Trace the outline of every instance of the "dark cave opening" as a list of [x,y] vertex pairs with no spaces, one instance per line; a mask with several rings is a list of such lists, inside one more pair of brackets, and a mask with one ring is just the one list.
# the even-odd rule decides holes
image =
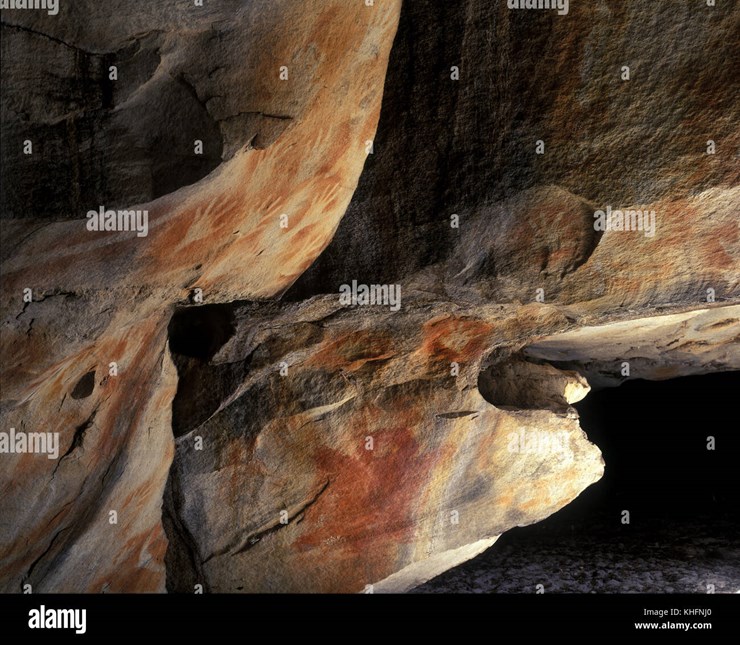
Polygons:
[[[417,588],[416,592],[436,593],[448,591],[510,593],[536,593],[539,584],[544,592],[626,593],[734,593],[740,590],[740,548],[737,537],[740,526],[740,510],[737,500],[738,458],[740,454],[740,438],[737,432],[736,398],[740,392],[740,371],[656,381],[632,380],[619,387],[592,392],[575,406],[583,429],[602,452],[606,466],[603,479],[588,488],[570,504],[540,523],[507,531],[488,551]],[[629,523],[625,523],[624,511],[629,511]]]
[[[561,512],[574,518],[598,510],[612,514],[633,508],[632,522],[640,518],[674,520],[702,515],[717,516],[736,510],[737,459],[740,454],[740,439],[733,424],[733,402],[740,392],[740,372],[728,372],[660,381],[632,380],[617,388],[608,388],[593,392],[574,405],[579,414],[581,427],[601,450],[606,464],[605,474],[601,481],[590,487]],[[708,449],[708,437],[714,437],[714,449]]]
[[169,324],[169,349],[178,373],[178,385],[172,408],[172,429],[175,437],[182,436],[203,421],[216,409],[225,393],[224,382],[235,368],[230,365],[210,365],[211,360],[233,335],[235,331],[233,303],[182,307],[176,310]]
[[183,307],[176,310],[170,322],[168,331],[170,348],[173,355],[195,358],[205,361],[210,360],[235,332],[233,306],[229,304],[214,304],[192,307]]

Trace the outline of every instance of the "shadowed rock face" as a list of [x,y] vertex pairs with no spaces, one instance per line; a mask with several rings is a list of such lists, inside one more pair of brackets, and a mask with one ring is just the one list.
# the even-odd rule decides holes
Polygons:
[[[79,2],[52,17],[3,12],[3,167],[11,166],[0,203],[3,220],[2,430],[60,432],[60,459],[31,454],[0,454],[0,589],[17,592],[25,582],[38,591],[189,591],[198,583],[213,591],[396,591],[410,588],[489,547],[504,530],[547,518],[601,476],[604,462],[580,428],[572,403],[589,391],[583,376],[600,386],[620,383],[622,362],[632,361],[631,377],[656,378],[738,368],[737,129],[730,117],[737,84],[724,60],[732,60],[737,9],[676,2],[572,3],[570,14],[507,10],[504,2],[376,2],[373,7],[337,0],[302,3],[259,1],[186,11],[173,1],[126,12],[115,26],[95,2]],[[100,206],[147,208],[150,233],[87,231],[85,213]],[[605,208],[655,211],[655,233],[594,230],[594,211]],[[342,305],[341,284],[399,283],[402,307]],[[19,154],[26,139],[34,141],[34,155]],[[192,155],[195,138],[205,143],[203,156]],[[105,75],[112,64],[119,68],[118,82]]]
[[[337,285],[362,275],[367,283],[396,281],[429,264],[446,259],[457,242],[448,225],[451,214],[458,214],[463,222],[482,216],[490,236],[518,247],[525,265],[538,272],[546,258],[541,246],[552,248],[555,242],[575,244],[559,219],[538,200],[533,203],[545,217],[545,230],[528,231],[526,239],[512,240],[507,209],[496,208],[528,189],[553,184],[598,208],[657,204],[677,227],[674,203],[716,187],[727,188],[738,184],[738,164],[733,162],[740,140],[735,117],[739,81],[726,61],[738,57],[737,39],[729,37],[740,16],[731,2],[710,8],[689,0],[641,0],[570,2],[568,16],[548,11],[510,11],[502,1],[464,0],[440,3],[435,0],[415,0],[404,5],[387,79],[378,136],[354,198],[330,246],[294,286],[295,297],[336,291]],[[514,267],[492,265],[487,271],[493,277]],[[706,155],[709,139],[716,141],[718,154]],[[450,80],[450,67],[459,67],[460,81]],[[622,81],[622,66],[630,67],[630,81]],[[535,154],[536,141],[544,141],[545,153]],[[558,275],[548,290],[558,288]],[[506,265],[507,254],[496,257]]]

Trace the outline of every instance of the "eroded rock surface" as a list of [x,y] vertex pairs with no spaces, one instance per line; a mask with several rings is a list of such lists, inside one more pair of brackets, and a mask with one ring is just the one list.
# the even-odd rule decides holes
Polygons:
[[[631,361],[631,378],[662,378],[738,367],[738,130],[731,114],[738,88],[730,67],[738,8],[678,2],[571,3],[570,14],[507,10],[505,1],[465,0],[454,3],[326,0],[310,3],[258,0],[187,10],[174,1],[138,6],[114,24],[99,3],[77,2],[55,17],[3,11],[2,122],[4,164],[2,265],[2,430],[60,432],[60,460],[32,454],[0,455],[0,589],[51,591],[191,591],[197,583],[212,591],[396,591],[408,589],[486,549],[506,529],[540,520],[561,508],[602,475],[603,462],[569,406],[590,387],[618,384],[623,360]],[[84,213],[99,206],[148,209],[149,233],[87,231]],[[400,306],[343,306],[338,291],[351,282],[400,286]],[[595,231],[594,211],[607,208],[655,212],[655,231]],[[34,141],[34,155],[20,155],[25,139]],[[194,138],[204,142],[204,156],[192,155]],[[105,76],[111,64],[119,68],[119,82]]]
[[[68,42],[93,50],[131,46],[146,32],[162,46],[150,80],[135,72],[130,93],[107,106],[80,106],[81,115],[68,115],[67,125],[90,118],[113,135],[109,120],[124,120],[123,142],[156,144],[156,135],[140,118],[145,107],[151,123],[173,135],[181,118],[187,123],[178,140],[181,149],[193,147],[187,106],[213,96],[208,119],[229,123],[222,133],[234,149],[218,154],[226,160],[201,181],[137,207],[149,212],[148,236],[130,232],[92,232],[86,229],[86,210],[116,205],[134,193],[154,198],[158,190],[146,188],[147,169],[135,165],[138,180],[110,204],[102,190],[82,208],[59,206],[55,213],[61,221],[45,222],[25,182],[4,182],[8,196],[3,215],[16,218],[3,223],[3,427],[25,432],[59,432],[62,457],[57,463],[34,454],[3,455],[0,585],[4,591],[19,591],[24,583],[39,591],[160,591],[165,589],[164,555],[167,544],[161,524],[162,493],[172,457],[171,404],[177,382],[167,347],[167,329],[175,303],[188,301],[200,288],[210,302],[273,296],[286,288],[327,245],[350,199],[366,158],[365,141],[374,137],[387,62],[401,3],[385,3],[382,11],[340,1],[325,1],[308,10],[296,3],[265,1],[186,11],[179,2],[149,4],[114,24],[103,4],[77,3],[54,19],[36,13],[3,11],[3,30],[17,36],[3,40],[4,56],[35,71],[22,76],[13,62],[2,70],[21,88],[4,95],[4,123],[15,130],[3,147],[18,165],[19,138],[43,139],[41,121],[13,113],[17,97],[49,92],[44,83],[50,62],[32,65],[34,39],[66,51]],[[50,178],[43,167],[55,156],[41,152],[28,158],[26,172],[40,182]],[[80,380],[94,370],[93,392],[81,400],[71,396]],[[93,190],[95,179],[81,170],[73,184]],[[98,168],[103,173],[123,172],[120,156]],[[269,114],[289,115],[280,138]],[[97,67],[87,70],[87,83],[106,85]],[[238,129],[228,118],[239,112],[253,119]],[[169,177],[181,181],[175,152]],[[188,101],[171,94],[186,84]],[[52,175],[50,184],[60,189],[68,182]],[[280,80],[280,67],[288,66],[289,81]],[[117,511],[117,525],[108,524],[110,511]],[[24,303],[24,289],[31,289],[32,301]],[[24,204],[23,214],[13,206],[16,198]],[[281,214],[288,216],[289,227],[281,228]],[[81,74],[62,66],[60,74]]]
[[[484,399],[477,387],[481,361],[488,347],[507,347],[510,338],[559,328],[566,320],[552,308],[535,305],[462,307],[420,297],[404,306],[403,313],[345,310],[329,295],[300,305],[271,308],[248,306],[234,310],[235,333],[209,362],[179,356],[181,390],[175,400],[177,451],[167,496],[169,549],[168,586],[173,591],[189,591],[200,581],[213,591],[360,591],[379,582],[384,591],[401,591],[476,554],[507,528],[537,521],[557,510],[600,477],[603,467],[599,451],[586,438],[572,409],[546,399],[560,385],[560,395],[580,378],[546,381],[536,409],[496,408]],[[200,423],[189,393],[207,387],[215,395],[200,400]]]

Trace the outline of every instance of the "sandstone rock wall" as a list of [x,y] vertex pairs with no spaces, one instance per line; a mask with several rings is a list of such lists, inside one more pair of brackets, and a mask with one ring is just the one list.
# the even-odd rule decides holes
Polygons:
[[[250,591],[402,591],[476,554],[511,527],[537,522],[567,504],[604,472],[600,452],[584,435],[571,404],[594,387],[622,383],[621,363],[631,362],[630,378],[661,378],[738,368],[738,82],[728,61],[736,57],[737,7],[681,1],[572,2],[569,13],[509,10],[503,1],[376,0],[373,5],[347,0],[225,2],[187,10],[182,2],[117,3],[115,8],[91,0],[62,6],[59,16],[5,10],[2,15],[2,321],[2,431],[60,433],[59,459],[33,454],[0,454],[0,590],[16,593],[29,583],[35,591]],[[148,232],[87,230],[85,214],[100,207],[147,210]],[[607,209],[655,213],[654,231],[595,230],[594,212]],[[394,288],[398,305],[344,305],[337,296],[351,282]]]

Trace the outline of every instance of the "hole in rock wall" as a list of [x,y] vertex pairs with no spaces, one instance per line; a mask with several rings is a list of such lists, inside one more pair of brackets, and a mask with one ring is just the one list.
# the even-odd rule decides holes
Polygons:
[[494,364],[480,372],[478,382],[478,389],[483,398],[496,407],[505,410],[537,410],[548,409],[553,411],[564,412],[568,410],[569,403],[580,400],[590,390],[587,381],[576,372],[558,369],[549,364],[530,362],[519,357]]
[[229,304],[218,304],[179,308],[174,314],[169,324],[169,345],[172,358],[178,372],[178,387],[172,407],[172,427],[175,438],[184,435],[203,421],[218,407],[224,394],[224,381],[232,370],[230,365],[210,365],[210,361],[233,335],[235,330],[233,306]]
[[210,360],[234,333],[232,305],[222,304],[193,307],[186,307],[178,309],[172,317],[169,328],[169,342],[171,352],[175,355],[200,359],[206,361]]
[[71,397],[77,400],[85,398],[91,395],[94,390],[95,382],[95,370],[87,372],[84,376],[82,376],[76,384],[71,393]]

